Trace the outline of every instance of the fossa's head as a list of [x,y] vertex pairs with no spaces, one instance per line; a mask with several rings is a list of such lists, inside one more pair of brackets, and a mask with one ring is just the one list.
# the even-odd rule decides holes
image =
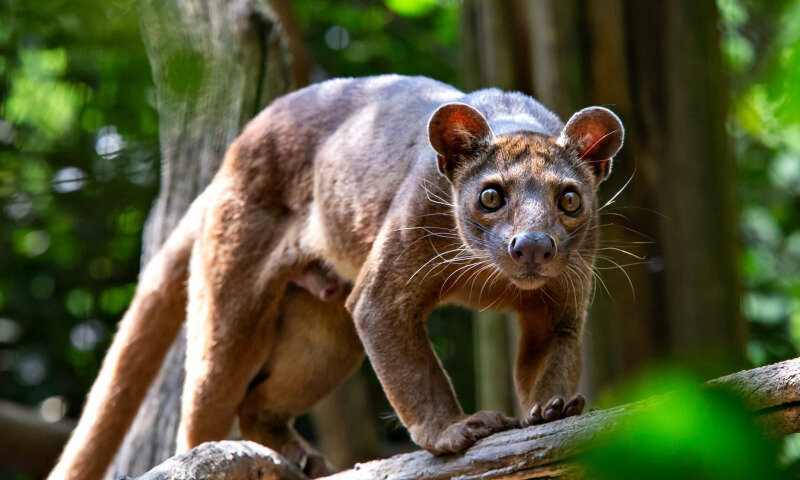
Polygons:
[[596,234],[592,229],[597,212],[596,192],[598,185],[610,174],[612,158],[621,147],[624,133],[622,124],[614,113],[602,107],[591,107],[575,113],[557,137],[530,131],[519,131],[495,136],[482,114],[466,104],[452,103],[440,107],[431,118],[429,125],[429,139],[436,152],[440,172],[447,177],[453,188],[452,201],[459,234],[466,246],[478,256],[490,258],[503,275],[520,288],[533,289],[569,270],[571,263],[584,261]]

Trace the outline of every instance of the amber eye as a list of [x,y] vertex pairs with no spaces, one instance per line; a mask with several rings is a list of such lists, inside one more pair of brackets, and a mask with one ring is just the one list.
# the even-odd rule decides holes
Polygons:
[[577,192],[570,190],[566,190],[561,196],[559,200],[559,206],[565,213],[572,214],[576,213],[580,209],[581,205],[581,200],[580,196]]
[[481,193],[479,199],[481,206],[491,211],[494,211],[498,209],[503,205],[504,201],[500,191],[498,187],[486,187]]

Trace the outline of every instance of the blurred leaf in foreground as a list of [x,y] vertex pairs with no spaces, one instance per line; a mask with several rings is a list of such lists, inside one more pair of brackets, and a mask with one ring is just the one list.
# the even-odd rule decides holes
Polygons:
[[589,446],[583,460],[589,478],[598,480],[609,479],[703,479],[712,480],[789,478],[787,473],[778,468],[779,441],[765,437],[763,430],[754,423],[752,414],[748,412],[740,399],[726,392],[704,388],[685,376],[675,373],[661,373],[650,377],[633,390],[635,397],[656,397],[634,411],[615,427],[602,435]]

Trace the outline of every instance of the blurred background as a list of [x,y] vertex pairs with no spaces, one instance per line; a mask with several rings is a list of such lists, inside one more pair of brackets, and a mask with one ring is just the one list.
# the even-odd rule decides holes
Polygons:
[[[226,148],[247,120],[280,94],[332,77],[394,73],[429,76],[468,91],[491,86],[532,94],[564,119],[583,106],[599,104],[617,111],[627,128],[626,144],[615,160],[612,176],[601,188],[601,202],[615,198],[606,214],[592,310],[588,325],[582,387],[592,406],[607,407],[632,399],[630,386],[667,367],[697,381],[798,356],[800,329],[800,0],[670,0],[665,2],[626,0],[273,0],[0,0],[0,432],[0,479],[40,478],[46,473],[78,414],[118,322],[133,294],[140,265],[150,257],[194,197],[211,178]],[[517,414],[510,381],[516,324],[508,315],[444,307],[434,313],[428,324],[436,350],[450,374],[465,411],[488,408]],[[340,466],[413,449],[366,362],[358,374],[297,425]],[[118,462],[119,470],[134,474],[171,450],[169,430],[175,428],[181,347],[178,343]],[[800,439],[794,434],[778,445],[782,467],[798,466]]]

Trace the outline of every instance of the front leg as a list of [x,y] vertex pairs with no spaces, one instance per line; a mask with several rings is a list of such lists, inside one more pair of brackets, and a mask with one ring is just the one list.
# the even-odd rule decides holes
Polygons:
[[[378,252],[367,263],[368,267],[361,273],[347,302],[368,357],[390,402],[416,443],[435,455],[462,451],[479,439],[496,432],[519,426],[519,422],[498,412],[479,412],[472,415],[465,415],[458,403],[449,379],[434,352],[428,336],[425,320],[428,313],[438,304],[441,285],[432,279],[408,282],[417,267],[398,265],[396,252]],[[383,260],[393,260],[389,265]]]
[[545,308],[520,313],[521,338],[515,365],[515,379],[517,394],[524,413],[528,413],[522,424],[527,425],[547,422],[574,415],[580,414],[585,406],[585,399],[577,391],[581,368],[581,338],[584,315],[553,320]]

